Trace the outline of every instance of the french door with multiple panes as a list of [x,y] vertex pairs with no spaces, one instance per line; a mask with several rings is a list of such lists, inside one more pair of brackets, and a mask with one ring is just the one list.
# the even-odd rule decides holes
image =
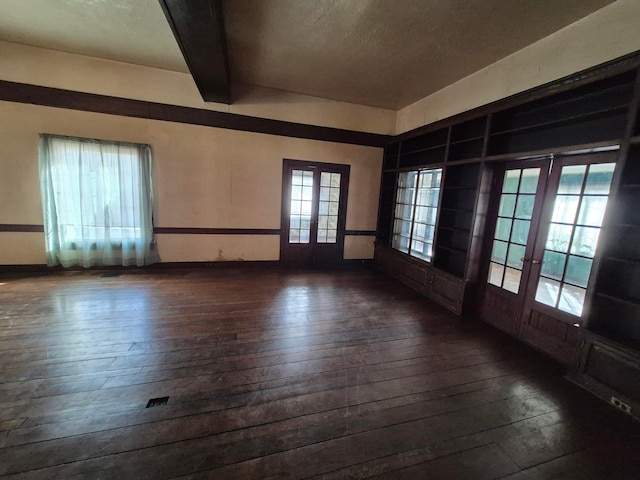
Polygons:
[[567,363],[571,362],[583,311],[588,284],[615,166],[615,153],[604,153],[510,163],[496,177],[492,199],[490,237],[488,241],[491,251],[485,270],[486,282],[482,308],[482,318],[513,335],[519,337]]
[[281,261],[287,265],[304,266],[330,265],[340,263],[343,258],[348,183],[350,167],[346,165],[292,160],[283,160],[283,186],[281,252]]

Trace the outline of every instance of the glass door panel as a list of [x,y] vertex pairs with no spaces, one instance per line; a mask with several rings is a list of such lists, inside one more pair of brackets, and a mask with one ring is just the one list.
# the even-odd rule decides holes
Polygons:
[[392,247],[405,253],[409,253],[409,248],[414,210],[414,204],[417,180],[418,176],[417,172],[405,172],[398,175],[398,184],[396,196],[396,207],[393,232]]
[[439,198],[442,173],[442,169],[420,170],[416,198],[416,211],[414,217],[414,223],[410,254],[427,261],[431,260],[433,252],[433,243]]
[[317,243],[336,243],[337,239],[338,225],[338,219],[340,196],[341,173],[337,173],[321,172],[320,177],[319,209],[318,220]]
[[535,296],[535,301],[579,317],[582,312],[588,282],[615,166],[614,162],[587,165],[573,165],[563,166],[560,175],[557,192],[553,201],[553,210],[542,254],[541,265]]
[[290,214],[289,223],[289,243],[309,243],[311,228],[311,220],[313,193],[313,171],[292,170],[291,175]]
[[489,266],[488,283],[516,294],[519,294],[526,251],[541,170],[540,168],[509,169],[505,173],[499,202],[498,213],[492,247],[491,260]]

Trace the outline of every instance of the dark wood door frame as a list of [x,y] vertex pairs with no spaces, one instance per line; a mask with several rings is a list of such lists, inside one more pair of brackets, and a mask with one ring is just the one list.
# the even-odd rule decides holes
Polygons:
[[[546,196],[555,195],[558,189],[562,168],[566,166],[577,165],[605,163],[616,163],[616,152],[603,152],[605,153],[585,154],[577,155],[573,156],[559,157],[556,162],[549,175],[548,186]],[[541,260],[545,249],[545,240],[547,237],[551,222],[554,205],[550,198],[545,198],[544,206],[537,236],[534,247],[533,253],[531,258]],[[553,315],[560,318],[567,323],[574,323],[576,320],[576,316],[537,302],[534,307],[549,315]],[[523,316],[526,320],[534,306],[535,298],[535,289],[530,288],[525,302]],[[528,281],[535,282],[539,276],[542,267],[542,263],[537,263],[532,265]]]
[[[309,244],[296,244],[293,248],[302,251],[298,253],[308,256],[308,261],[302,262],[306,266],[318,266],[343,262],[344,256],[344,242],[346,227],[346,215],[347,211],[350,165],[342,164],[290,159],[283,159],[283,169],[281,207],[280,263],[287,265],[301,265],[300,261],[294,260],[291,252],[292,246],[289,241],[290,202],[291,190],[291,171],[296,170],[310,171],[314,172],[313,192],[311,216],[311,227]],[[317,243],[319,193],[320,189],[320,176],[321,172],[340,173],[341,177],[338,220],[336,243]]]
[[[531,220],[525,251],[525,258],[531,258],[535,241],[535,236],[541,220],[542,203],[546,195],[547,177],[551,160],[549,156],[540,158],[507,162],[496,165],[492,190],[490,194],[489,208],[483,245],[483,261],[480,270],[480,281],[482,286],[481,307],[481,313],[484,319],[513,335],[519,335],[522,321],[522,312],[524,305],[527,281],[529,277],[531,262],[523,262],[518,295],[506,290],[488,283],[491,254],[493,247],[494,235],[497,223],[502,186],[506,172],[511,169],[537,168],[541,169],[536,192],[536,199]],[[491,294],[502,298],[504,302],[494,314],[495,318],[487,318],[485,311]],[[504,314],[505,318],[497,318]],[[512,317],[510,321],[507,317]]]
[[[481,281],[483,285],[482,306],[482,318],[494,325],[548,353],[567,364],[573,360],[575,345],[580,317],[534,300],[542,267],[542,262],[563,167],[574,165],[588,165],[602,163],[616,163],[616,152],[601,152],[594,153],[555,157],[552,164],[547,166],[547,172],[541,172],[541,177],[546,184],[541,197],[536,199],[536,212],[537,219],[532,221],[528,238],[526,256],[530,261],[526,262],[522,271],[521,288],[517,296],[488,283],[489,266],[494,230],[495,232],[503,175],[509,168],[522,168],[518,162],[508,162],[501,165],[491,195],[491,205],[487,230]],[[584,305],[588,305],[593,279],[589,278]],[[593,261],[597,262],[598,252]],[[541,194],[539,188],[536,197]],[[500,304],[501,298],[506,300]]]

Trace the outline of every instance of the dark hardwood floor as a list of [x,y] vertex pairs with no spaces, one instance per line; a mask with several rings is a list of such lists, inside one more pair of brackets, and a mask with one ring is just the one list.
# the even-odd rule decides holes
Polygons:
[[[564,368],[488,326],[453,315],[381,273],[367,270],[332,272],[299,272],[267,268],[127,271],[116,277],[104,272],[72,272],[43,275],[0,275],[0,476],[19,479],[305,478],[533,479],[640,479],[640,425],[563,379]],[[145,408],[150,399],[169,397],[166,405]]]

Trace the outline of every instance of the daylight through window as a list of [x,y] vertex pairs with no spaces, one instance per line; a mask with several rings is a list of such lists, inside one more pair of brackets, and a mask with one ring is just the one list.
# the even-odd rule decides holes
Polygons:
[[434,236],[442,173],[442,169],[422,170],[399,173],[394,220],[394,225],[392,247],[398,250],[429,262],[432,257]]
[[41,135],[39,165],[44,216],[47,258],[49,265],[77,266],[110,265],[145,265],[158,260],[153,239],[152,210],[153,200],[151,181],[151,151],[149,145],[143,145],[48,135]]

